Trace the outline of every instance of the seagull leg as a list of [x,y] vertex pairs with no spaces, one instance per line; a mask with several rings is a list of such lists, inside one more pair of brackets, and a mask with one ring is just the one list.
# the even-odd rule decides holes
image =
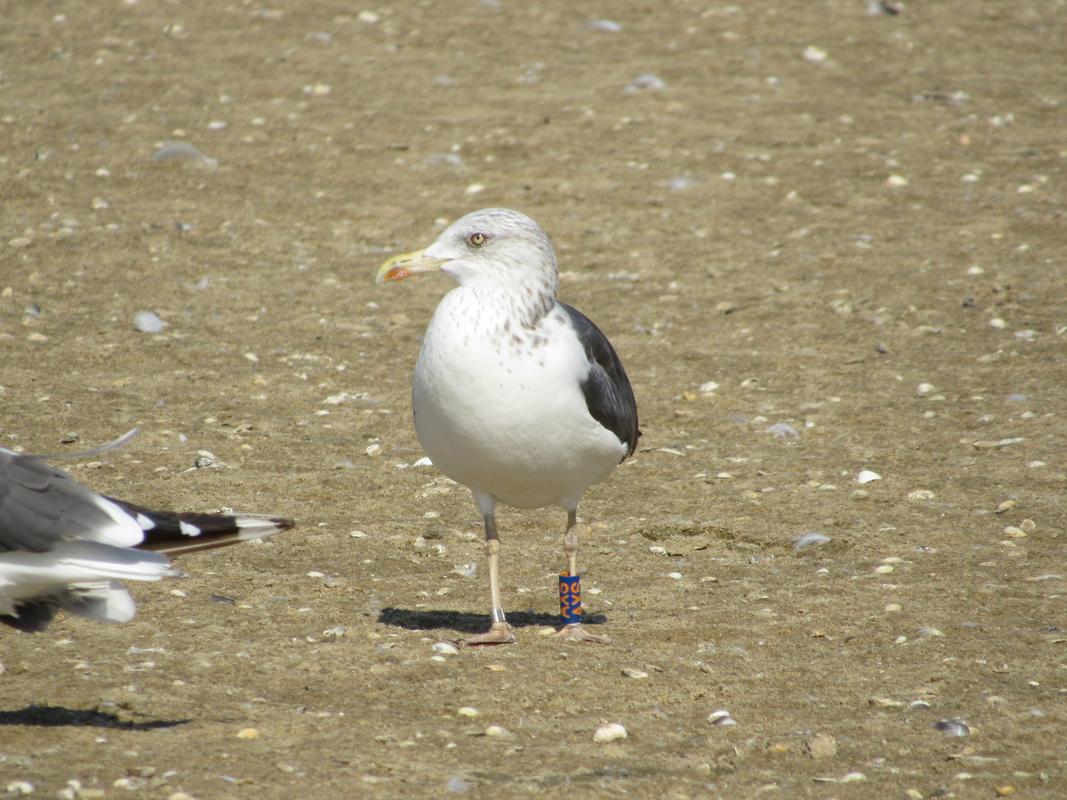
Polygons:
[[487,512],[483,510],[485,529],[485,549],[488,559],[491,602],[491,626],[488,632],[465,639],[462,644],[470,646],[514,643],[516,640],[509,625],[506,621],[500,598],[499,583],[498,558],[500,545],[496,527],[494,511],[490,508]]
[[[568,575],[577,576],[576,558],[578,547],[578,536],[576,522],[576,510],[568,510],[567,526],[564,534],[563,548],[568,560]],[[608,637],[587,632],[581,622],[567,624],[555,634],[555,638],[576,641],[585,641],[610,645],[611,641]]]

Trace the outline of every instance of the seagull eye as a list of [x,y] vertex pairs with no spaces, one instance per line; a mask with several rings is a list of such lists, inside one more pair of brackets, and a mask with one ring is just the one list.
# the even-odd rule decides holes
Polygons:
[[476,232],[469,236],[468,240],[471,245],[475,247],[481,247],[487,241],[487,237],[484,233]]

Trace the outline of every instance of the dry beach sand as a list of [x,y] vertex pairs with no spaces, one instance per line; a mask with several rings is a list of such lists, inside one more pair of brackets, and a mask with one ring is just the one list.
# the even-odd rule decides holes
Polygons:
[[[301,526],[267,543],[188,557],[186,579],[136,587],[137,619],[113,628],[64,617],[43,636],[0,631],[0,795],[172,798],[541,796],[902,798],[1067,796],[1066,265],[1067,4],[1042,0],[902,3],[887,12],[860,0],[817,2],[382,2],[6,2],[0,45],[0,444],[33,452],[75,452],[139,426],[143,433],[125,449],[67,467],[92,487],[152,506],[282,513]],[[565,645],[541,635],[556,619],[562,511],[500,512],[504,601],[520,641],[503,649],[433,650],[488,623],[480,521],[468,493],[423,465],[410,417],[410,378],[423,327],[449,283],[442,275],[376,288],[372,272],[387,255],[428,244],[446,219],[492,204],[526,211],[554,237],[563,271],[562,297],[595,319],[617,346],[636,390],[644,434],[634,458],[588,495],[579,512],[595,530],[580,552],[587,606],[613,646]],[[627,738],[599,744],[593,734],[608,722],[625,726]],[[134,329],[137,311],[159,315],[159,334]]]

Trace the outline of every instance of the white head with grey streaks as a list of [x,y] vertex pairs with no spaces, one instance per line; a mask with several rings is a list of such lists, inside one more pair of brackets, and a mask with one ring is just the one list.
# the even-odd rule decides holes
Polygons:
[[539,317],[551,309],[559,286],[558,271],[554,249],[547,235],[534,220],[516,211],[500,208],[489,208],[469,213],[450,225],[423,254],[428,257],[444,261],[441,268],[465,288],[501,290],[514,294],[516,301],[524,307],[536,310],[535,317]]

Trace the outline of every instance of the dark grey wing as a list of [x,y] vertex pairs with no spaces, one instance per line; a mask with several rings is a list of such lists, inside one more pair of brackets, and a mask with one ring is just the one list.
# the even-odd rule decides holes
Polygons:
[[61,607],[61,602],[57,602],[57,597],[53,596],[20,602],[16,604],[17,616],[11,615],[0,615],[0,623],[27,633],[37,633],[45,630]]
[[0,449],[0,551],[9,550],[48,551],[59,541],[86,535],[92,538],[92,531],[114,526],[116,522],[98,505],[99,496],[76,482],[71,476],[36,457]]
[[605,335],[593,322],[580,312],[563,302],[557,302],[568,317],[575,332],[580,339],[589,361],[589,371],[580,385],[590,414],[603,426],[614,433],[627,448],[626,458],[634,453],[640,433],[636,403],[632,388],[619,357]]

